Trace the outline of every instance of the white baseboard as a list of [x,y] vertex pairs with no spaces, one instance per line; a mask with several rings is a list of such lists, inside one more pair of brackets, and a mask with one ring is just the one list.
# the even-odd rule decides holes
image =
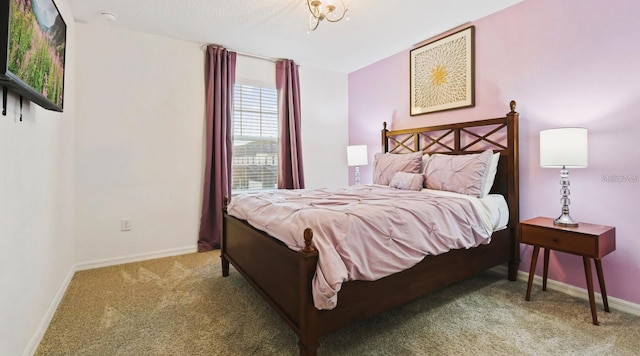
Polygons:
[[[588,292],[586,289],[577,287],[564,283],[549,279],[547,281],[547,288],[564,293],[571,296],[586,300],[588,300]],[[635,315],[640,316],[640,305],[617,298],[608,296],[608,303],[610,308]],[[528,283],[529,273],[519,270],[518,273],[517,279],[526,283]],[[535,274],[533,284],[537,286],[542,286],[542,277]],[[492,269],[503,274],[507,273],[507,266],[497,266]],[[602,298],[600,293],[594,292],[595,299],[597,304],[602,308]]]
[[95,268],[111,266],[121,264],[179,255],[197,252],[197,247],[193,246],[165,250],[114,258],[85,262],[79,263],[71,267],[70,271],[64,280],[49,307],[36,332],[30,341],[28,346],[24,351],[23,356],[30,356],[35,353],[66,291],[76,271],[86,270]]
[[86,270],[91,269],[116,265],[154,259],[179,255],[197,252],[197,246],[188,246],[179,248],[157,251],[146,253],[97,260],[78,263],[76,266],[76,271]]
[[39,326],[24,352],[22,356],[29,356],[34,355],[59,305],[76,271],[75,266],[72,266],[60,287],[53,300],[50,304]]

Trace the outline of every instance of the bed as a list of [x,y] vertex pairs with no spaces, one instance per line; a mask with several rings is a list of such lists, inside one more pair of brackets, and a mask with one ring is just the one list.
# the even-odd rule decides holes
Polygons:
[[389,131],[383,123],[381,151],[385,153],[398,154],[418,152],[432,154],[436,153],[456,155],[479,153],[489,149],[499,154],[499,161],[491,194],[502,194],[508,206],[509,215],[506,227],[492,233],[490,243],[471,248],[455,249],[439,255],[428,255],[412,267],[373,281],[351,280],[342,283],[337,304],[330,310],[319,310],[314,304],[312,287],[319,260],[319,252],[314,246],[314,231],[308,228],[303,231],[304,246],[296,251],[272,236],[251,226],[247,221],[228,215],[226,204],[223,213],[223,235],[221,247],[222,275],[229,276],[231,264],[258,291],[298,336],[300,355],[316,355],[319,347],[318,338],[334,331],[460,281],[495,266],[507,264],[507,278],[515,282],[520,259],[518,230],[519,210],[518,163],[518,114],[513,100],[508,113],[504,117],[453,124]]

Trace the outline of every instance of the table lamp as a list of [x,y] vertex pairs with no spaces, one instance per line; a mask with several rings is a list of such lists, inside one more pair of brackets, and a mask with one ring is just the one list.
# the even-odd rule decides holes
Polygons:
[[554,129],[544,130],[540,132],[540,166],[561,168],[560,175],[562,212],[560,216],[554,220],[554,225],[567,226],[578,226],[578,223],[571,218],[569,210],[570,199],[569,180],[569,173],[567,168],[583,168],[587,167],[588,160],[587,137],[587,129],[583,128],[558,128]]

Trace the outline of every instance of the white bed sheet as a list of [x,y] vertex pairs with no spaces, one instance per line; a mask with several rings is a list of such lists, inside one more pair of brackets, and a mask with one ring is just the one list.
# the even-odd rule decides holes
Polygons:
[[483,219],[493,226],[493,231],[497,231],[506,228],[509,218],[509,212],[508,205],[505,198],[499,194],[490,194],[482,198],[478,198],[458,193],[428,189],[423,189],[423,191],[427,191],[437,195],[445,196],[449,196],[467,199],[473,203],[477,210],[483,212]]

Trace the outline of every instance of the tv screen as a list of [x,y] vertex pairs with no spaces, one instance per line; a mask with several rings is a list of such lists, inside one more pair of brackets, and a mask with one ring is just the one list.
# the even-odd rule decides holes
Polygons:
[[0,84],[46,109],[58,111],[63,111],[66,34],[66,25],[59,12],[53,0],[0,0],[2,3],[0,11],[0,47]]

